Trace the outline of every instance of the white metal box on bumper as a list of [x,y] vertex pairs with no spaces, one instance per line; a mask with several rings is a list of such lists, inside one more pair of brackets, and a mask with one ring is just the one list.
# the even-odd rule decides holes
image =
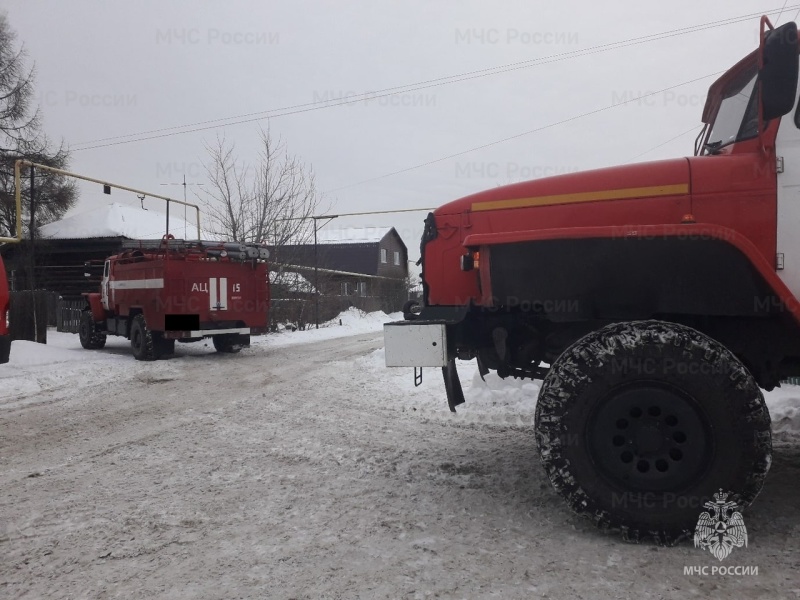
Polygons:
[[422,324],[405,321],[384,324],[385,361],[387,367],[437,367],[446,366],[448,361],[445,324],[432,322]]

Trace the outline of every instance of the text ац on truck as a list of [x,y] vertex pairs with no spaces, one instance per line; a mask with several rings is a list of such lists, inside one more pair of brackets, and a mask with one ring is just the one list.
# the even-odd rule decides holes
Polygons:
[[722,487],[741,508],[750,505],[761,488],[771,462],[770,419],[760,388],[773,389],[783,378],[800,376],[800,112],[797,106],[798,48],[796,23],[775,28],[762,16],[759,47],[728,70],[709,88],[694,156],[569,174],[490,189],[443,205],[428,216],[422,240],[423,304],[406,308],[403,321],[385,325],[386,366],[442,367],[450,410],[464,402],[454,360],[476,359],[481,374],[543,379],[535,416],[535,433],[541,460],[554,488],[572,508],[605,529],[620,530],[626,539],[673,543],[691,534],[703,503]]

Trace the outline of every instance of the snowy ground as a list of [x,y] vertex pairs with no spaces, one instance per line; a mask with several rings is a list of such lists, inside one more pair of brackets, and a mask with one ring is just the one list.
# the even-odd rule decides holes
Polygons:
[[674,598],[697,597],[800,598],[800,521],[796,515],[800,460],[800,388],[792,386],[766,394],[775,432],[775,460],[761,496],[745,514],[750,546],[735,551],[725,564],[759,566],[758,576],[688,576],[683,567],[719,564],[710,555],[685,544],[672,549],[630,545],[596,531],[565,509],[540,467],[531,429],[539,382],[503,381],[492,375],[481,381],[473,364],[459,365],[467,402],[455,416],[447,410],[440,374],[427,368],[422,387],[414,388],[410,369],[385,369],[380,331],[382,323],[398,316],[349,314],[321,329],[268,335],[237,356],[219,355],[205,342],[177,346],[177,357],[155,363],[134,362],[126,340],[110,339],[105,351],[82,351],[76,336],[49,332],[48,346],[14,342],[11,362],[0,370],[0,597],[111,598],[402,598]]

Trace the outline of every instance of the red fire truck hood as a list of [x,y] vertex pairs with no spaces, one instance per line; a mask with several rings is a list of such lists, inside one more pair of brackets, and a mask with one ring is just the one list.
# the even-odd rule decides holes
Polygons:
[[483,191],[443,205],[435,211],[436,215],[458,214],[469,211],[473,212],[562,204],[578,204],[602,201],[688,194],[690,190],[690,172],[688,159],[682,158],[605,168],[527,181]]

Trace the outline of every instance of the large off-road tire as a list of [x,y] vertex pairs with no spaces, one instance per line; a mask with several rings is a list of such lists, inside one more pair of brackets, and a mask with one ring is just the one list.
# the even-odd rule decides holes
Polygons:
[[85,349],[102,349],[106,343],[106,334],[97,330],[96,324],[90,310],[84,310],[81,315],[79,325],[79,337],[81,345]]
[[213,344],[217,352],[224,353],[236,353],[240,352],[242,348],[249,345],[249,336],[244,336],[237,334],[221,334],[212,336]]
[[722,489],[740,510],[749,505],[760,491],[771,461],[770,418],[759,387],[744,365],[725,347],[692,328],[658,321],[643,321],[611,325],[589,334],[571,346],[555,361],[542,386],[536,410],[536,436],[542,463],[554,487],[574,511],[591,519],[599,528],[619,530],[628,541],[650,540],[660,544],[673,544],[691,535],[705,502],[713,499],[712,494]]
[[131,325],[130,338],[134,356],[137,360],[150,361],[159,359],[160,354],[158,345],[154,339],[154,335],[147,326],[144,315],[139,314],[134,317]]

